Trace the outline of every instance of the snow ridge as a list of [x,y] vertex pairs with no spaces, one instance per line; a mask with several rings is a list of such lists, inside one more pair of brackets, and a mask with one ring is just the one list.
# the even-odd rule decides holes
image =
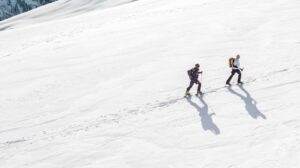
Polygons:
[[56,0],[0,0],[0,21],[16,15],[23,13],[38,7],[55,1]]

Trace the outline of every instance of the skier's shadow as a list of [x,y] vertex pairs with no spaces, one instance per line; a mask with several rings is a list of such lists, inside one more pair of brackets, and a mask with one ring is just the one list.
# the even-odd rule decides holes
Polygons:
[[206,131],[206,130],[210,130],[212,132],[217,135],[220,134],[220,131],[218,127],[213,121],[212,116],[216,114],[214,113],[209,114],[208,111],[208,106],[206,102],[204,100],[202,96],[198,98],[203,105],[203,107],[201,107],[197,104],[192,101],[190,97],[186,98],[189,103],[194,107],[196,108],[199,113],[199,115],[201,119],[202,128]]
[[245,107],[247,111],[252,118],[257,119],[259,117],[266,119],[266,116],[257,108],[256,104],[256,100],[252,98],[252,97],[249,92],[245,89],[243,85],[238,85],[241,90],[247,95],[245,96],[235,91],[230,87],[228,87],[229,92],[238,96],[245,102]]

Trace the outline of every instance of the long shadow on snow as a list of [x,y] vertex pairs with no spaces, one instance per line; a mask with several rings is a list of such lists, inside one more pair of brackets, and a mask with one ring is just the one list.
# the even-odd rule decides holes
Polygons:
[[218,127],[213,121],[212,116],[216,114],[214,113],[209,114],[208,111],[208,106],[206,102],[204,101],[203,97],[199,97],[200,102],[203,104],[203,107],[201,107],[197,104],[192,101],[190,97],[185,99],[194,107],[196,108],[199,113],[199,115],[201,119],[202,128],[206,131],[206,130],[210,130],[212,132],[217,135],[220,134],[220,131]]
[[247,95],[245,96],[235,91],[230,87],[228,87],[229,92],[236,95],[242,99],[245,103],[245,108],[249,114],[252,118],[257,119],[259,117],[266,119],[266,116],[257,108],[256,104],[256,100],[252,98],[252,97],[249,92],[245,89],[243,85],[238,85],[238,87]]

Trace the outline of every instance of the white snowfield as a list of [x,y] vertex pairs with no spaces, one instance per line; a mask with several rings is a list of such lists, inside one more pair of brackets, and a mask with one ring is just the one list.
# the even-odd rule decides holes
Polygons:
[[[0,23],[0,168],[7,168],[300,168],[300,0],[141,0],[137,1],[123,0],[60,0],[51,4],[9,19]],[[193,67],[195,63],[199,63],[203,72],[202,81],[203,85],[202,90],[207,93],[201,98],[194,97],[188,99],[183,97],[189,82],[187,70]],[[240,53],[244,85],[225,88],[224,84],[230,73],[228,59]],[[197,92],[195,85],[191,93]],[[231,82],[236,83],[236,75]]]

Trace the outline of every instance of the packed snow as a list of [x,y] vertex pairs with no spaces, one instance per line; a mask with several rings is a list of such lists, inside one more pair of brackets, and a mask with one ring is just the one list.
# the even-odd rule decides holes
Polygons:
[[[135,1],[125,0],[90,1],[68,0],[61,0],[4,21],[0,23],[0,168],[183,168],[300,168],[300,76],[300,0],[263,0],[259,1],[239,0],[144,0]],[[205,95],[201,97],[184,98],[184,94],[189,82],[187,70],[192,68],[198,62],[203,73],[200,78]],[[237,76],[232,79],[233,87],[223,87],[231,71],[228,65],[228,58],[241,54],[240,64],[244,68],[242,79],[246,84],[240,86],[236,85]],[[196,93],[196,85],[190,93]]]

